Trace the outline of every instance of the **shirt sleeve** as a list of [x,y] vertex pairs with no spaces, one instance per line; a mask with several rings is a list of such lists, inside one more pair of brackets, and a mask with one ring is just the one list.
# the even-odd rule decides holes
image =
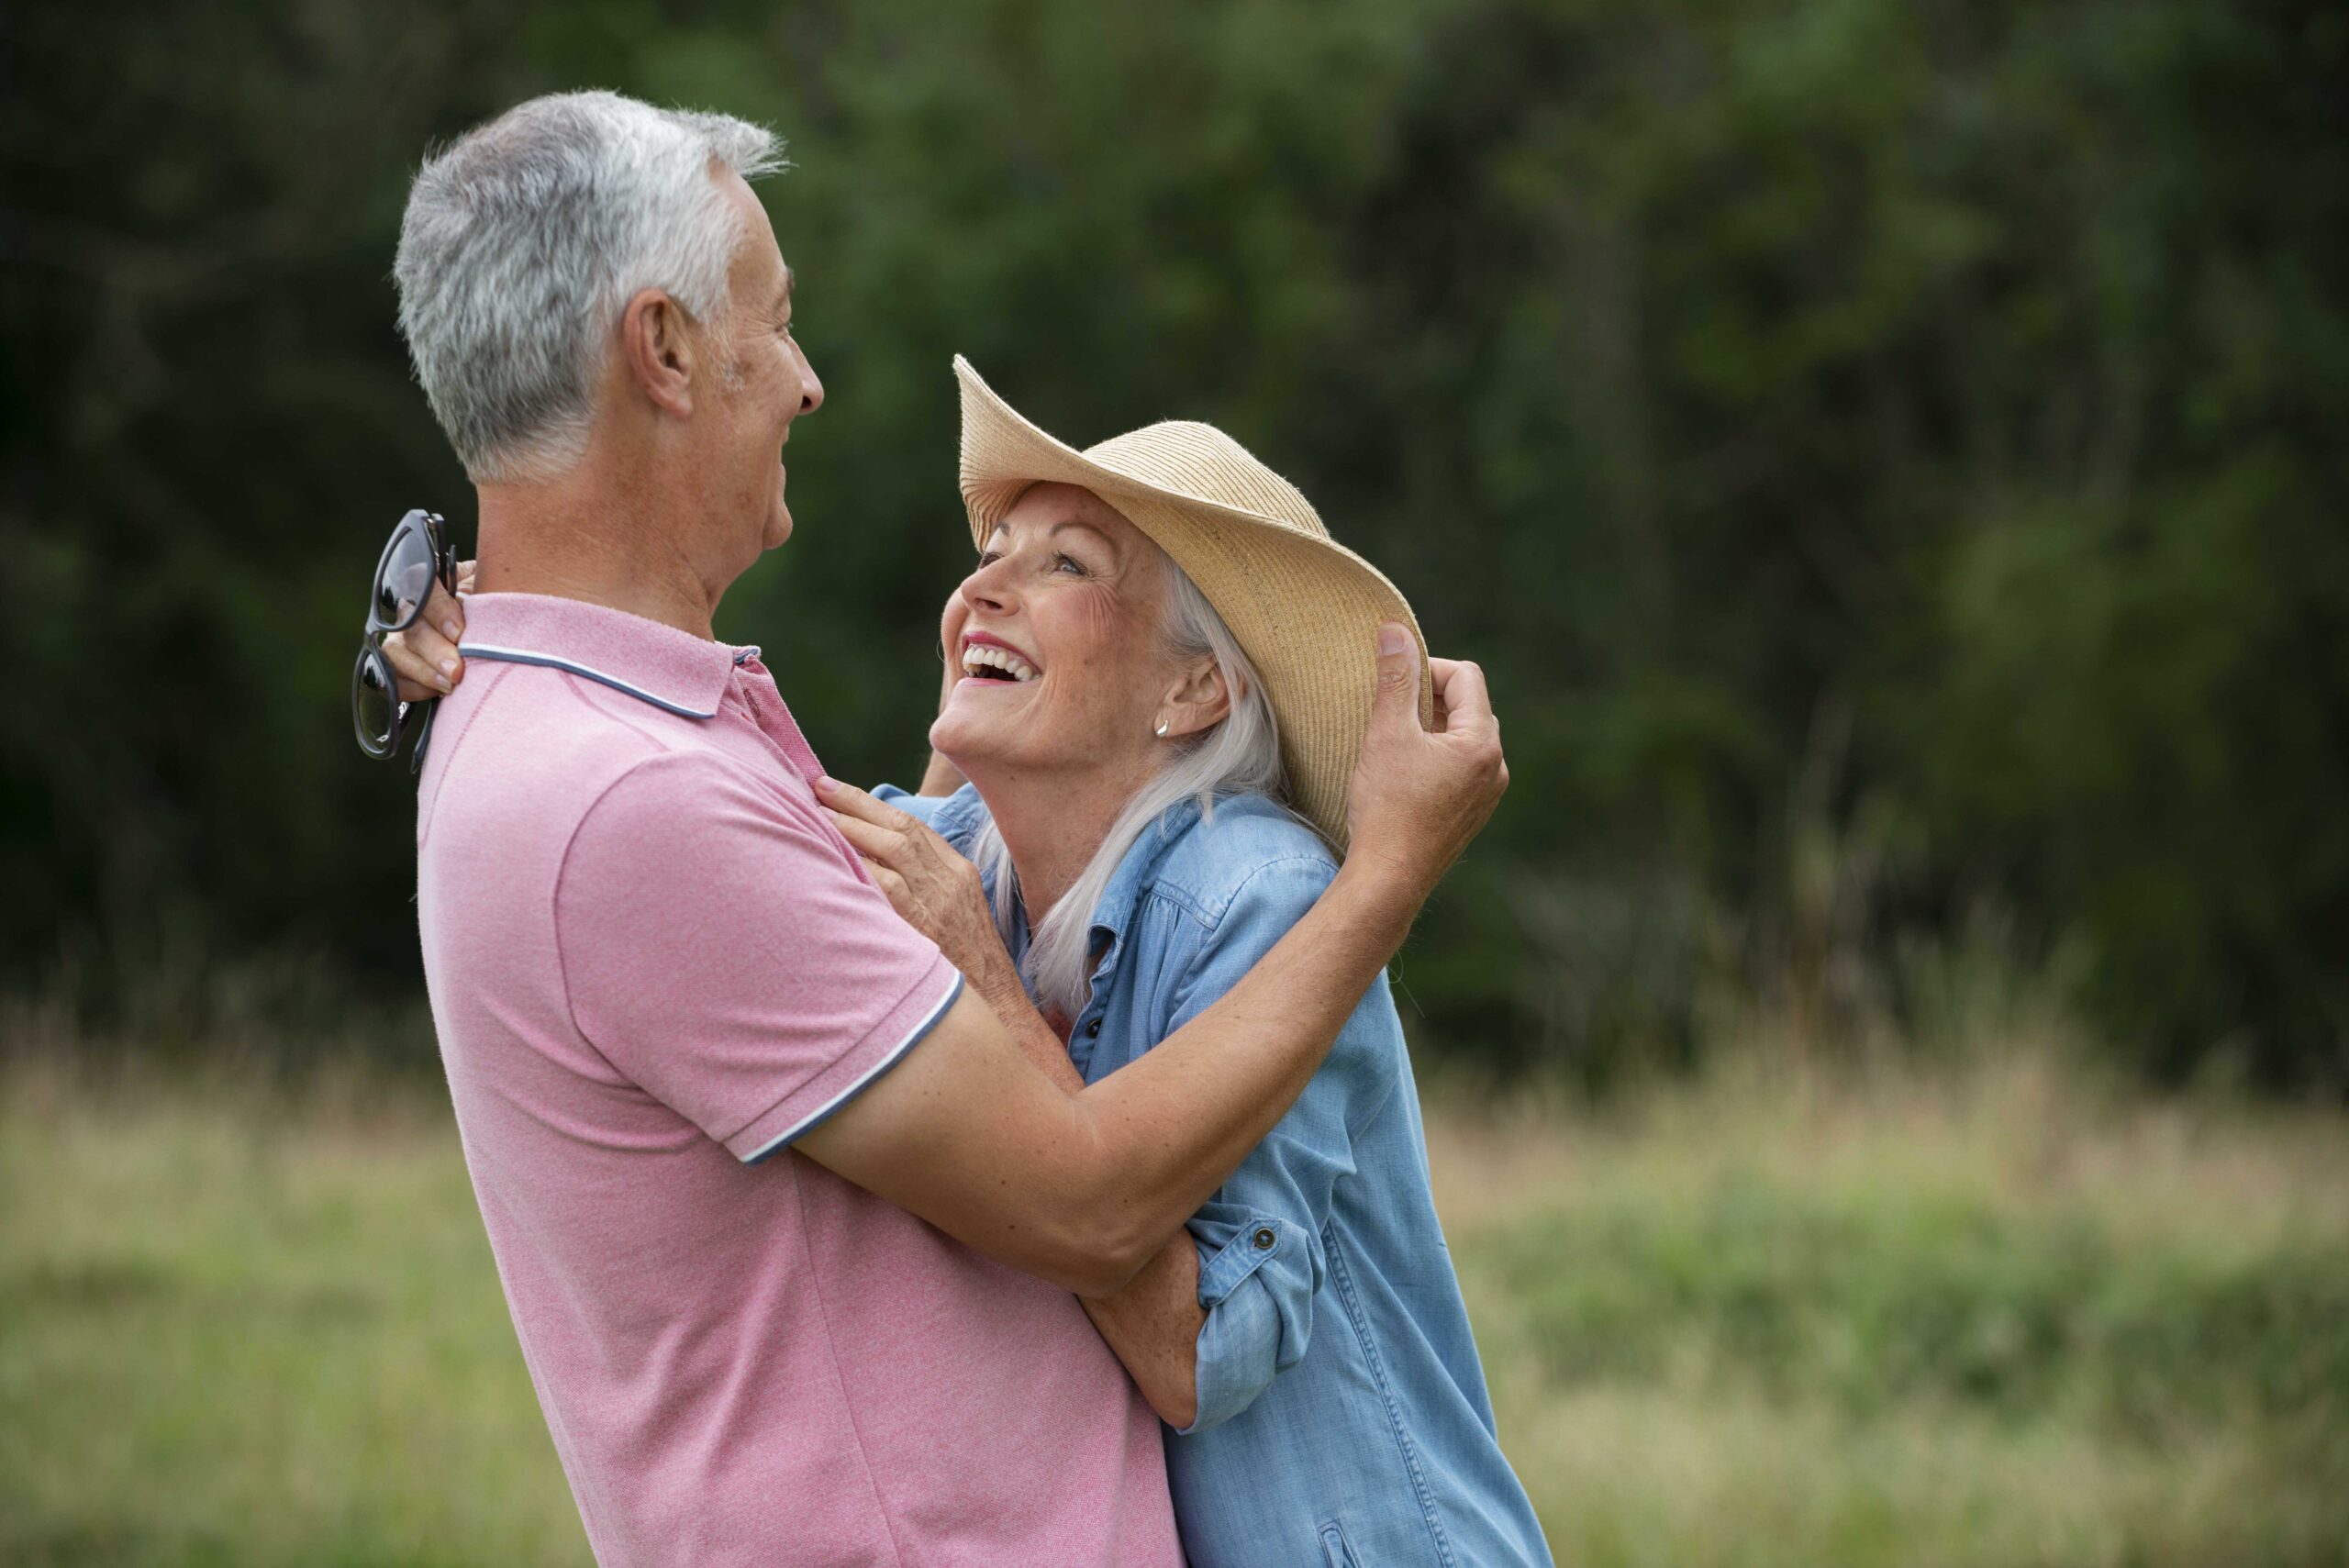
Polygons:
[[958,995],[962,980],[932,943],[900,919],[810,799],[716,757],[683,752],[646,760],[616,781],[587,813],[571,842],[554,895],[558,956],[574,1025],[614,1068],[748,1162],[774,1152],[830,1115],[913,1048]]
[[[1208,1314],[1196,1346],[1197,1416],[1186,1435],[1212,1428],[1246,1409],[1277,1375],[1300,1362],[1309,1343],[1315,1298],[1326,1274],[1322,1237],[1338,1182],[1355,1170],[1352,1131],[1364,1125],[1399,1080],[1394,1067],[1400,1027],[1383,975],[1352,1013],[1324,1063],[1287,1113],[1188,1225],[1200,1256],[1198,1302]],[[1221,997],[1303,917],[1336,873],[1326,861],[1303,856],[1270,862],[1252,873],[1205,940],[1176,988],[1171,1034]]]

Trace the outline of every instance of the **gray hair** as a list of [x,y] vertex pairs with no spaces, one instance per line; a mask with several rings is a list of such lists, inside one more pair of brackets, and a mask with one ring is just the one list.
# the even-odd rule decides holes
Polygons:
[[710,176],[712,162],[751,180],[787,166],[772,131],[729,116],[659,108],[615,94],[597,91],[546,95],[521,104],[429,159],[416,176],[406,206],[395,265],[400,322],[419,383],[470,476],[480,482],[553,477],[584,454],[608,332],[629,298],[648,286],[665,290],[696,320],[715,321],[729,302],[729,270],[745,226]]
[[[1195,797],[1210,821],[1218,797],[1252,792],[1278,799],[1285,786],[1276,717],[1256,672],[1220,616],[1186,573],[1166,557],[1170,585],[1163,636],[1167,655],[1178,661],[1212,657],[1230,699],[1228,716],[1208,729],[1175,742],[1172,760],[1129,801],[1072,887],[1034,927],[1021,969],[1037,1001],[1074,1019],[1088,999],[1091,980],[1089,939],[1096,906],[1133,844],[1169,806]],[[1001,836],[990,819],[974,846],[974,860],[994,886],[994,914],[1008,945],[1013,942],[1021,914],[1016,875]]]

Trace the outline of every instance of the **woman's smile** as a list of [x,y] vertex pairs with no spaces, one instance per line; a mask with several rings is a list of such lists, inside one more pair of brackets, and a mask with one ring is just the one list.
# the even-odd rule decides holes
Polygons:
[[953,680],[931,735],[932,744],[974,782],[1051,773],[1063,793],[1082,774],[1122,800],[1136,777],[1152,772],[1162,739],[1152,731],[1175,675],[1162,642],[1163,605],[1166,592],[1158,550],[1138,528],[1089,492],[1064,484],[1041,484],[1028,489],[992,533],[942,618],[941,634]]
[[1040,678],[1042,671],[1036,661],[1020,649],[985,632],[974,629],[964,639],[960,661],[966,676],[959,686],[979,686],[1025,684]]

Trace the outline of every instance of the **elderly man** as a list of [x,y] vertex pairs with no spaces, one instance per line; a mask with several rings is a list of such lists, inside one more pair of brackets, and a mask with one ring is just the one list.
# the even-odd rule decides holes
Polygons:
[[1489,814],[1507,775],[1475,668],[1442,665],[1442,729],[1419,728],[1416,649],[1397,628],[1381,639],[1378,706],[1352,792],[1353,853],[1316,908],[1219,1003],[1130,1066],[1075,1094],[1045,1074],[929,942],[897,919],[818,802],[823,773],[756,651],[717,643],[711,616],[729,584],[792,530],[778,452],[824,393],[791,331],[792,275],[747,181],[776,166],[770,135],[743,122],[588,93],[533,100],[465,137],[417,174],[396,263],[403,325],[421,383],[479,491],[479,570],[463,634],[471,672],[440,714],[418,801],[419,911],[427,979],[466,1156],[525,1355],[597,1557],[607,1563],[1180,1564],[1155,1421],[1069,1292],[1109,1294],[1157,1252],[1290,1106],[1440,874]]

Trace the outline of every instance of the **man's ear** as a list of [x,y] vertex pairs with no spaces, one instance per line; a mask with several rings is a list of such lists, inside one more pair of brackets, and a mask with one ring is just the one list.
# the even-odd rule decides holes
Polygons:
[[679,417],[691,417],[696,363],[690,320],[683,307],[662,290],[649,287],[637,293],[627,304],[619,325],[621,359],[631,385],[662,411]]
[[1168,692],[1160,715],[1168,723],[1167,739],[1205,731],[1229,716],[1232,705],[1220,665],[1212,659],[1203,659],[1184,673]]

